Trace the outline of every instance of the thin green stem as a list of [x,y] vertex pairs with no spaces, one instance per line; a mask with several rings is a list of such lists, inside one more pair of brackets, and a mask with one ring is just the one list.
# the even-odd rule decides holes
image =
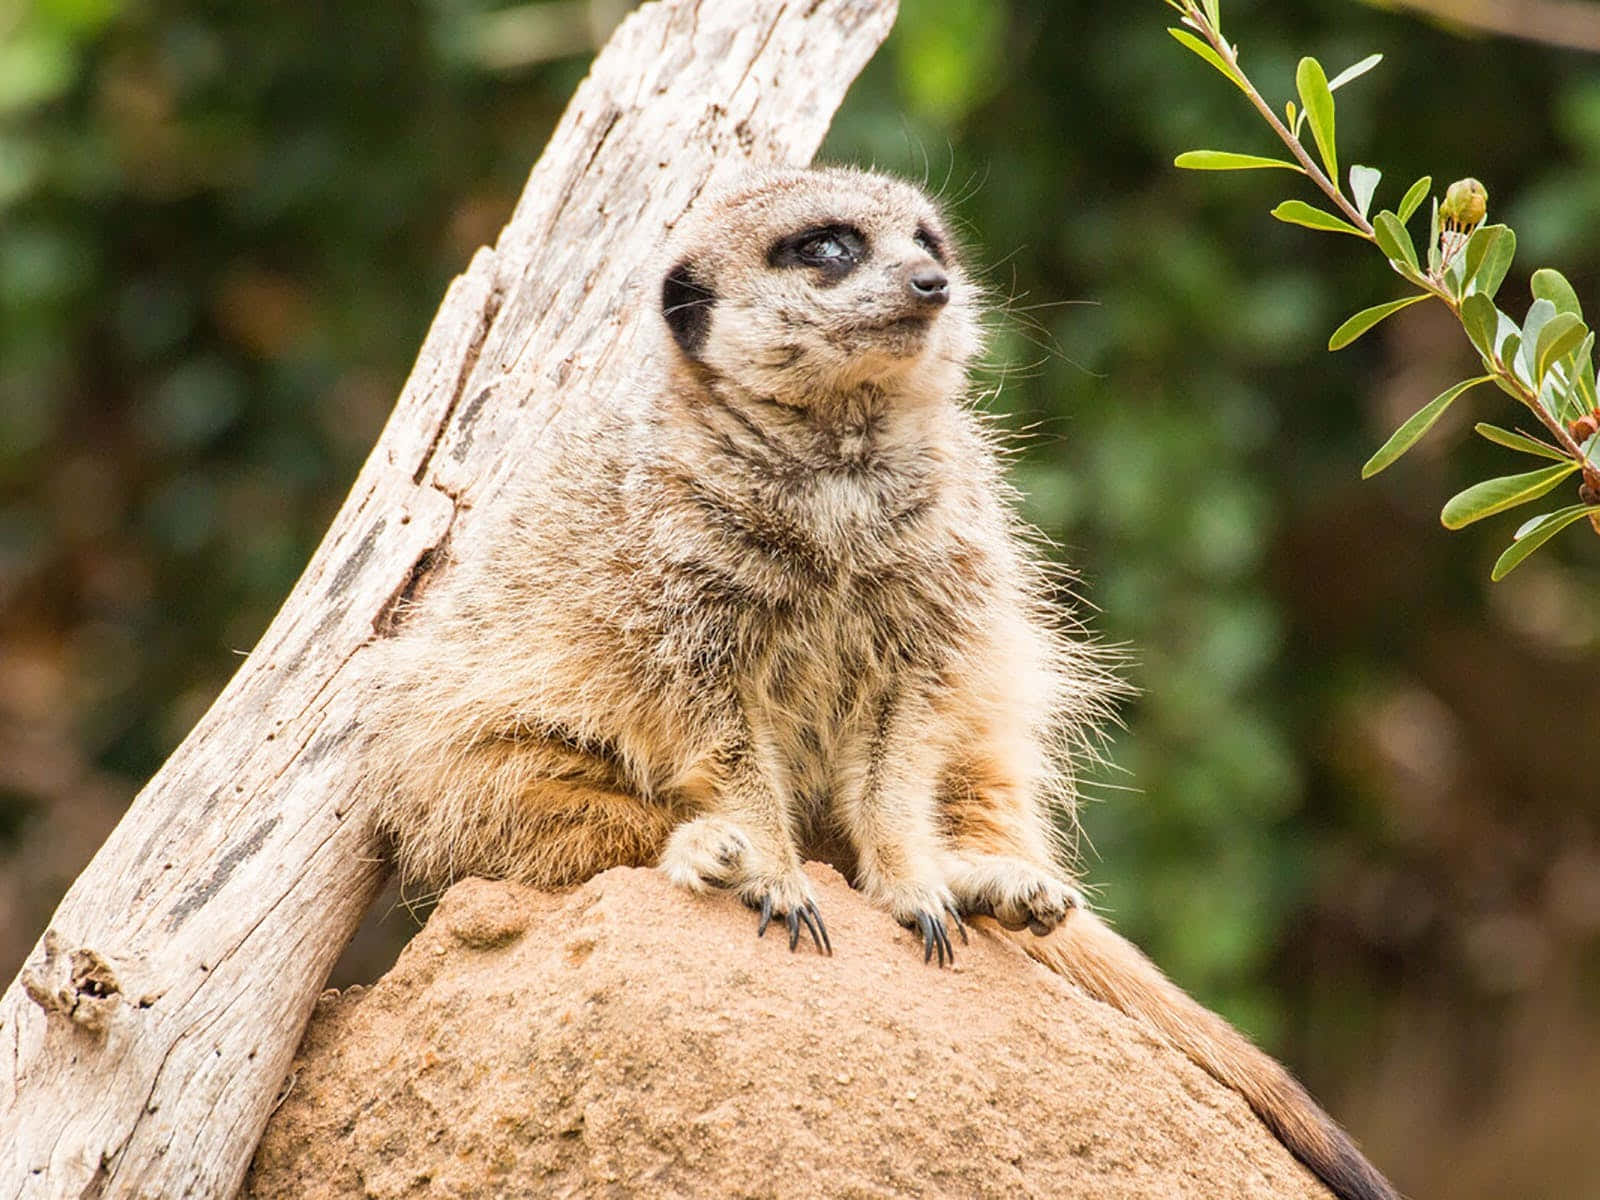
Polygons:
[[1371,225],[1311,156],[1299,139],[1292,134],[1240,68],[1235,50],[1208,21],[1201,10],[1191,6],[1183,19],[1203,36],[1236,74],[1247,97],[1302,166],[1308,176],[1340,209],[1346,218],[1370,241],[1376,241]]

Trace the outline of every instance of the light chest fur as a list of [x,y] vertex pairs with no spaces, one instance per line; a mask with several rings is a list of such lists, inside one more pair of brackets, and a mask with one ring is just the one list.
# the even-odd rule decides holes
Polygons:
[[[950,443],[976,438],[966,415],[940,405],[895,412],[881,397],[864,396],[857,411],[830,425],[772,404],[701,396],[670,413],[669,453],[639,474],[639,489],[664,500],[654,511],[651,538],[660,552],[661,595],[675,600],[660,610],[658,632],[667,660],[718,663],[732,691],[770,745],[813,820],[840,786],[834,772],[861,757],[851,748],[871,742],[886,703],[899,691],[936,691],[941,673],[960,671],[974,622],[994,604],[995,568],[981,542],[962,526],[993,527],[994,513],[977,513],[978,495],[951,470]],[[676,644],[673,630],[691,631],[702,643],[697,649]]]

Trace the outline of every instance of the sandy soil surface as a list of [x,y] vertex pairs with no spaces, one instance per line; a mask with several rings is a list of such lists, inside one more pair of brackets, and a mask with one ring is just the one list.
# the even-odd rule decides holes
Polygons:
[[1240,1100],[1138,1025],[1043,970],[979,923],[951,970],[923,965],[919,941],[863,901],[828,867],[810,867],[837,953],[826,959],[805,943],[792,955],[780,924],[757,941],[754,915],[726,896],[690,897],[649,871],[617,869],[561,896],[472,879],[455,886],[383,981],[322,997],[294,1068],[292,1090],[270,1123],[243,1194],[252,1197],[823,1197],[1288,1198],[1328,1200],[1328,1194],[1271,1137]]

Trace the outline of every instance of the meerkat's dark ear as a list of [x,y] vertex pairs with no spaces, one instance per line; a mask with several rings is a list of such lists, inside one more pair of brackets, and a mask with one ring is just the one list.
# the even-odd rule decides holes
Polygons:
[[698,358],[709,331],[711,312],[717,297],[712,289],[697,278],[690,262],[686,259],[675,265],[664,279],[662,287],[662,314],[675,340],[684,353],[691,358]]

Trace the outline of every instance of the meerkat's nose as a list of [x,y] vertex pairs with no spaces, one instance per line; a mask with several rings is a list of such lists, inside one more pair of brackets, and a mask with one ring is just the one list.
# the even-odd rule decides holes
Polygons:
[[935,264],[929,262],[919,265],[914,265],[906,272],[905,283],[908,294],[918,304],[934,307],[942,306],[949,301],[949,281],[947,275]]

